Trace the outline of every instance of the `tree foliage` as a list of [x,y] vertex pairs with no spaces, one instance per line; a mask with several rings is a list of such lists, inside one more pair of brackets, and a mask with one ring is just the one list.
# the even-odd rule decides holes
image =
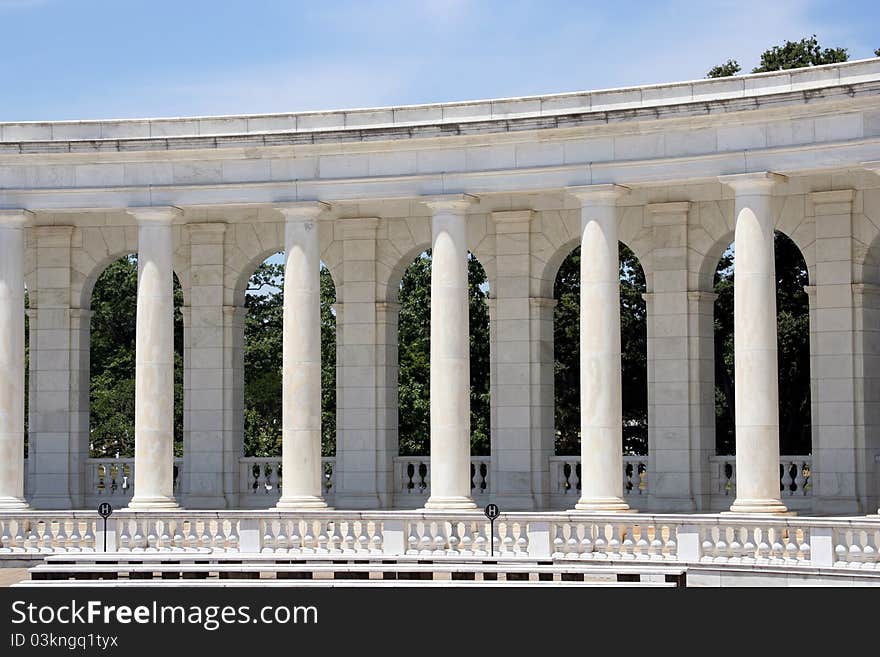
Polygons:
[[[821,48],[815,34],[794,42],[786,40],[783,44],[774,46],[762,53],[759,65],[752,69],[751,73],[758,73],[807,67],[848,61],[848,52],[846,48]],[[741,69],[740,65],[734,60],[729,60],[725,63],[711,68],[707,74],[708,78],[715,78],[732,76],[738,73]],[[874,53],[880,56],[880,49]]]
[[723,64],[712,67],[707,74],[707,78],[718,78],[732,76],[741,71],[741,67],[736,60],[729,60]]
[[[90,382],[90,455],[100,457],[112,456],[131,457],[134,453],[135,340],[136,335],[137,283],[137,255],[130,255],[112,262],[97,279],[91,297],[92,317],[91,321]],[[176,456],[182,454],[183,430],[183,320],[181,310],[183,302],[182,290],[178,279],[174,275],[174,447]]]
[[[648,445],[646,331],[646,306],[642,294],[647,290],[644,273],[634,253],[623,243],[619,244],[622,396],[624,452],[630,454],[647,454]],[[580,454],[580,354],[579,350],[580,320],[580,250],[578,246],[563,262],[557,274],[554,286],[554,297],[557,303],[554,313],[554,370],[556,453],[560,455]]]
[[[781,232],[774,235],[776,278],[778,371],[780,435],[780,451],[785,454],[809,454],[811,450],[809,348],[809,302],[804,288],[808,283],[808,275],[805,262],[797,246]],[[716,451],[720,454],[735,454],[734,382],[734,266],[735,250],[733,245],[723,253],[716,269],[714,287],[717,297],[714,316],[715,346],[715,367]]]
[[[244,441],[244,455],[249,456],[279,456],[281,452],[282,401],[283,315],[283,300],[284,266],[279,253],[262,263],[250,278],[245,299],[246,314],[245,325],[244,375],[245,380]],[[322,371],[321,376],[322,402],[322,455],[329,456],[335,454],[336,437],[336,347],[335,286],[329,270],[322,265],[320,274],[321,336]]]
[[[398,416],[399,454],[404,455],[428,455],[430,447],[430,304],[431,252],[426,251],[413,261],[402,277],[399,292],[398,350],[399,366],[398,390],[399,410]],[[468,261],[470,351],[471,453],[477,455],[488,455],[490,450],[489,345],[488,282],[483,267],[473,255],[469,253]]]

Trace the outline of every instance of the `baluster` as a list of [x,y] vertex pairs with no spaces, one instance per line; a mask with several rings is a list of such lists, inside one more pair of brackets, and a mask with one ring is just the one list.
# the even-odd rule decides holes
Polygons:
[[757,543],[756,556],[755,563],[760,564],[766,564],[770,563],[771,553],[769,530],[759,527],[755,531]]
[[620,553],[623,560],[635,560],[635,542],[634,537],[636,528],[636,524],[631,526],[621,526],[621,532],[622,540]]
[[[573,558],[578,558],[588,560],[602,557],[601,551],[604,546],[604,541],[599,534],[598,526],[591,523],[584,523],[576,525],[570,525],[572,536],[575,540],[573,552]],[[581,536],[579,543],[576,539],[578,532]]]
[[434,542],[433,540],[434,549],[432,554],[435,556],[443,556],[446,552],[448,541],[447,543],[445,523],[442,521],[438,521],[432,524],[432,529],[434,529]]
[[355,538],[353,530],[354,521],[347,521],[345,524],[345,532],[342,541],[342,552],[345,554],[355,554]]
[[474,554],[477,556],[484,556],[488,554],[488,543],[485,530],[487,523],[478,520],[476,524],[477,530],[477,534],[474,543]]
[[781,492],[783,496],[792,496],[792,484],[794,480],[791,475],[791,469],[794,464],[789,461],[784,461],[781,465],[782,469],[781,486]]
[[593,544],[594,548],[592,558],[597,559],[607,559],[608,555],[608,544],[607,537],[605,533],[606,529],[604,524],[593,524],[594,533],[595,531]]
[[316,552],[318,554],[325,554],[329,553],[328,546],[329,541],[327,529],[328,521],[317,521],[318,527],[317,545]]
[[796,530],[788,528],[785,545],[785,552],[784,561],[792,563],[796,563],[798,559],[798,546],[796,540]]
[[417,529],[417,522],[413,521],[407,521],[407,532],[408,534],[406,555],[417,555],[419,552],[419,545],[420,541]]
[[148,520],[146,523],[147,536],[146,537],[146,552],[154,552],[158,551],[158,537],[156,527],[158,521],[152,520]]
[[420,555],[430,556],[433,546],[433,542],[431,538],[432,524],[428,521],[424,521],[421,523],[420,548]]
[[488,488],[488,465],[485,461],[481,461],[480,466],[480,493],[485,493]]
[[504,520],[505,531],[502,544],[503,548],[502,554],[506,556],[511,556],[515,554],[514,547],[515,540],[514,540],[512,528],[512,523],[508,520]]
[[576,489],[579,498],[580,492],[582,488],[582,483],[581,464],[578,460],[575,467],[576,483]]
[[364,554],[368,554],[370,550],[370,540],[368,522],[362,521],[360,528],[360,533],[358,537],[358,551]]
[[729,563],[741,563],[743,556],[743,544],[741,540],[742,527],[733,527],[731,530],[731,538],[729,546]]
[[473,536],[474,522],[465,522],[463,525],[463,529],[460,541],[461,541],[461,556],[473,556],[474,554]]
[[519,555],[528,555],[528,536],[525,522],[521,522],[516,525],[517,526],[516,551]]
[[82,544],[82,552],[96,552],[95,534],[93,530],[93,523],[97,521],[87,520],[86,523],[86,531],[83,537]]
[[159,532],[159,536],[157,548],[161,551],[171,551],[171,538],[169,534],[169,520],[161,520],[161,531]]
[[265,520],[261,520],[262,530],[262,540],[261,553],[270,553],[274,552],[275,544],[275,537],[273,529],[274,521],[270,519]]
[[142,526],[143,522],[141,519],[136,518],[133,520],[134,524],[134,533],[132,537],[132,552],[144,552],[145,539]]
[[132,541],[130,533],[129,520],[124,519],[117,522],[120,527],[119,542],[119,551],[126,552],[132,551]]
[[278,519],[278,529],[274,537],[274,543],[273,545],[275,553],[286,554],[293,550],[292,532],[298,532],[299,525],[299,521],[295,520],[292,521],[292,529],[288,524],[288,520],[284,518]]
[[668,533],[664,548],[664,558],[669,561],[674,561],[678,559],[677,552],[677,535],[672,527],[667,527],[666,529]]
[[623,461],[623,475],[624,487],[623,489],[624,495],[628,496],[633,493],[633,481],[634,477],[632,476],[633,466],[631,462]]
[[303,553],[308,554],[313,554],[316,552],[317,544],[316,533],[314,527],[314,521],[305,520],[305,526],[303,536]]
[[373,531],[371,541],[371,554],[384,554],[384,526],[382,522],[377,520],[373,522]]
[[771,563],[779,564],[784,562],[784,549],[782,533],[782,528],[770,528],[773,537],[771,551],[772,549]]
[[448,540],[449,548],[448,546],[447,554],[452,555],[460,555],[458,548],[460,542],[458,522],[454,520],[450,522],[450,530]]
[[184,552],[186,551],[186,541],[183,532],[183,521],[179,520],[174,520],[174,530],[172,538],[172,542],[174,550]]
[[[54,552],[67,552],[67,543],[66,522],[63,518],[58,521],[58,530],[53,538],[48,542],[47,549]],[[51,522],[47,522],[46,525],[47,530],[51,527]]]
[[10,526],[13,520],[9,519],[5,520],[0,517],[0,553],[11,553],[13,550],[13,543]]
[[647,539],[650,527],[644,526],[640,526],[639,537],[635,547],[636,549],[636,553],[635,558],[638,560],[649,560],[649,543]]
[[862,568],[864,555],[862,541],[865,533],[861,531],[852,531],[852,541],[850,545],[848,557],[849,557],[849,566],[855,568]]
[[190,552],[198,552],[198,539],[195,520],[183,521],[185,520],[179,520],[187,526],[184,544],[185,551]]
[[562,493],[567,494],[572,487],[571,479],[572,469],[570,462],[564,462],[562,468],[563,479],[562,484]]
[[565,541],[563,537],[562,527],[556,523],[550,525],[553,538],[552,542],[553,544],[553,552],[552,554],[553,558],[560,558],[564,556],[565,550]]
[[219,518],[215,520],[215,526],[213,534],[213,540],[212,547],[215,552],[225,552],[227,547],[226,537],[224,523],[222,519]]
[[212,534],[211,536],[209,521],[205,520],[202,524],[202,529],[199,541],[199,552],[210,552],[212,543]]
[[232,519],[229,521],[230,527],[228,543],[229,543],[228,547],[229,551],[236,552],[240,551],[239,519]]
[[418,466],[419,480],[418,486],[421,493],[426,493],[428,488],[428,465],[424,461],[420,461]]
[[[565,557],[569,559],[576,559],[580,556],[587,559],[592,558],[592,543],[588,535],[588,529],[586,525],[572,524],[568,524],[564,527],[568,530],[568,537],[565,543]],[[590,542],[590,550],[588,551],[583,546],[583,542]],[[580,542],[578,536],[582,531],[582,537]]]
[[714,556],[715,542],[712,535],[713,535],[715,528],[708,526],[704,526],[699,529],[701,540],[701,555],[699,561],[702,562],[713,562]]
[[795,489],[795,493],[800,496],[805,496],[806,494],[805,486],[806,482],[806,478],[804,472],[806,464],[802,461],[796,461],[796,475],[794,481]]
[[80,533],[80,520],[74,517],[71,524],[71,532],[69,539],[68,552],[82,552],[82,537]]

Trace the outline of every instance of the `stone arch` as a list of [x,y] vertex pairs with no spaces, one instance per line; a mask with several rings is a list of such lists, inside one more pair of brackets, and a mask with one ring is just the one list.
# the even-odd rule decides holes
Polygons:
[[[689,246],[691,250],[691,257],[697,256],[699,260],[697,266],[699,290],[712,291],[715,272],[721,257],[734,240],[735,228],[734,205],[732,201],[702,203],[698,204],[699,224],[689,230]],[[774,198],[771,204],[774,220],[774,229],[789,238],[797,247],[807,267],[810,284],[814,284],[815,276],[815,223],[812,217],[806,216],[803,195],[793,197]]]
[[[532,250],[533,275],[532,296],[552,299],[557,275],[564,260],[581,244],[580,210],[552,210],[538,213],[538,220],[532,228]],[[620,206],[618,210],[618,240],[633,252],[641,265],[645,275],[648,291],[651,291],[651,231],[644,226],[643,215],[643,208],[639,206],[626,207]]]

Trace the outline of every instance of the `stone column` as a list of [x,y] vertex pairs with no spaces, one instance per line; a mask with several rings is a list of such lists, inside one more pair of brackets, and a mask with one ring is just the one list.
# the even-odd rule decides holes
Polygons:
[[32,214],[24,210],[0,210],[0,369],[3,373],[4,384],[0,390],[0,509],[26,509],[28,505],[24,498],[24,263],[24,225]]
[[276,206],[285,219],[285,266],[283,322],[282,439],[282,493],[277,508],[292,509],[327,508],[322,493],[321,440],[320,256],[317,217],[327,206],[317,201]]
[[174,401],[173,375],[174,361],[173,326],[173,255],[172,222],[182,211],[173,207],[140,207],[127,210],[138,222],[138,287],[136,333],[135,426],[135,452],[134,495],[128,506],[133,510],[151,510],[177,507],[173,489],[173,423]]
[[627,189],[616,185],[596,185],[566,189],[580,203],[582,236],[581,245],[580,366],[581,434],[581,498],[574,509],[591,512],[610,512],[629,511],[629,506],[623,501],[622,402],[618,235],[616,201]]
[[787,511],[780,498],[778,380],[776,319],[776,300],[773,220],[771,210],[771,192],[774,185],[785,177],[769,173],[755,173],[720,177],[721,182],[731,187],[735,194],[735,276],[734,299],[735,399],[737,497],[731,507],[731,513],[783,513]]
[[449,195],[431,199],[425,202],[432,211],[431,330],[430,381],[431,416],[430,459],[431,494],[425,506],[429,509],[470,509],[476,506],[470,494],[470,412],[468,275],[467,264],[468,251],[466,239],[466,209],[475,199],[466,195]]

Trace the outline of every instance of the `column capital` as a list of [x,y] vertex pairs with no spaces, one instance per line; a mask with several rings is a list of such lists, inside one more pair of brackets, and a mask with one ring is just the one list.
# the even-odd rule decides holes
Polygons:
[[651,203],[645,205],[645,210],[652,219],[652,223],[656,225],[679,225],[686,224],[688,213],[692,204],[689,200],[681,202],[673,202]]
[[479,202],[478,197],[464,193],[458,194],[451,194],[428,196],[420,197],[419,202],[425,205],[435,213],[446,212],[460,214],[464,214],[468,207]]
[[730,187],[736,194],[769,194],[774,186],[778,183],[786,182],[789,178],[781,174],[766,171],[762,172],[747,173],[718,176],[719,182]]
[[21,227],[34,218],[34,213],[25,209],[0,209],[0,227]]
[[592,185],[565,187],[564,192],[580,201],[582,205],[615,205],[619,198],[630,191],[630,187],[614,184],[598,184]]
[[323,212],[329,210],[331,206],[327,203],[320,201],[299,201],[295,202],[283,202],[273,204],[273,208],[282,214],[286,221],[313,221]]
[[869,283],[852,283],[852,290],[855,295],[863,296],[868,295],[876,296],[880,295],[880,285]]
[[171,224],[176,217],[182,216],[183,212],[181,208],[174,206],[140,206],[127,208],[125,212],[136,220],[138,224]]

